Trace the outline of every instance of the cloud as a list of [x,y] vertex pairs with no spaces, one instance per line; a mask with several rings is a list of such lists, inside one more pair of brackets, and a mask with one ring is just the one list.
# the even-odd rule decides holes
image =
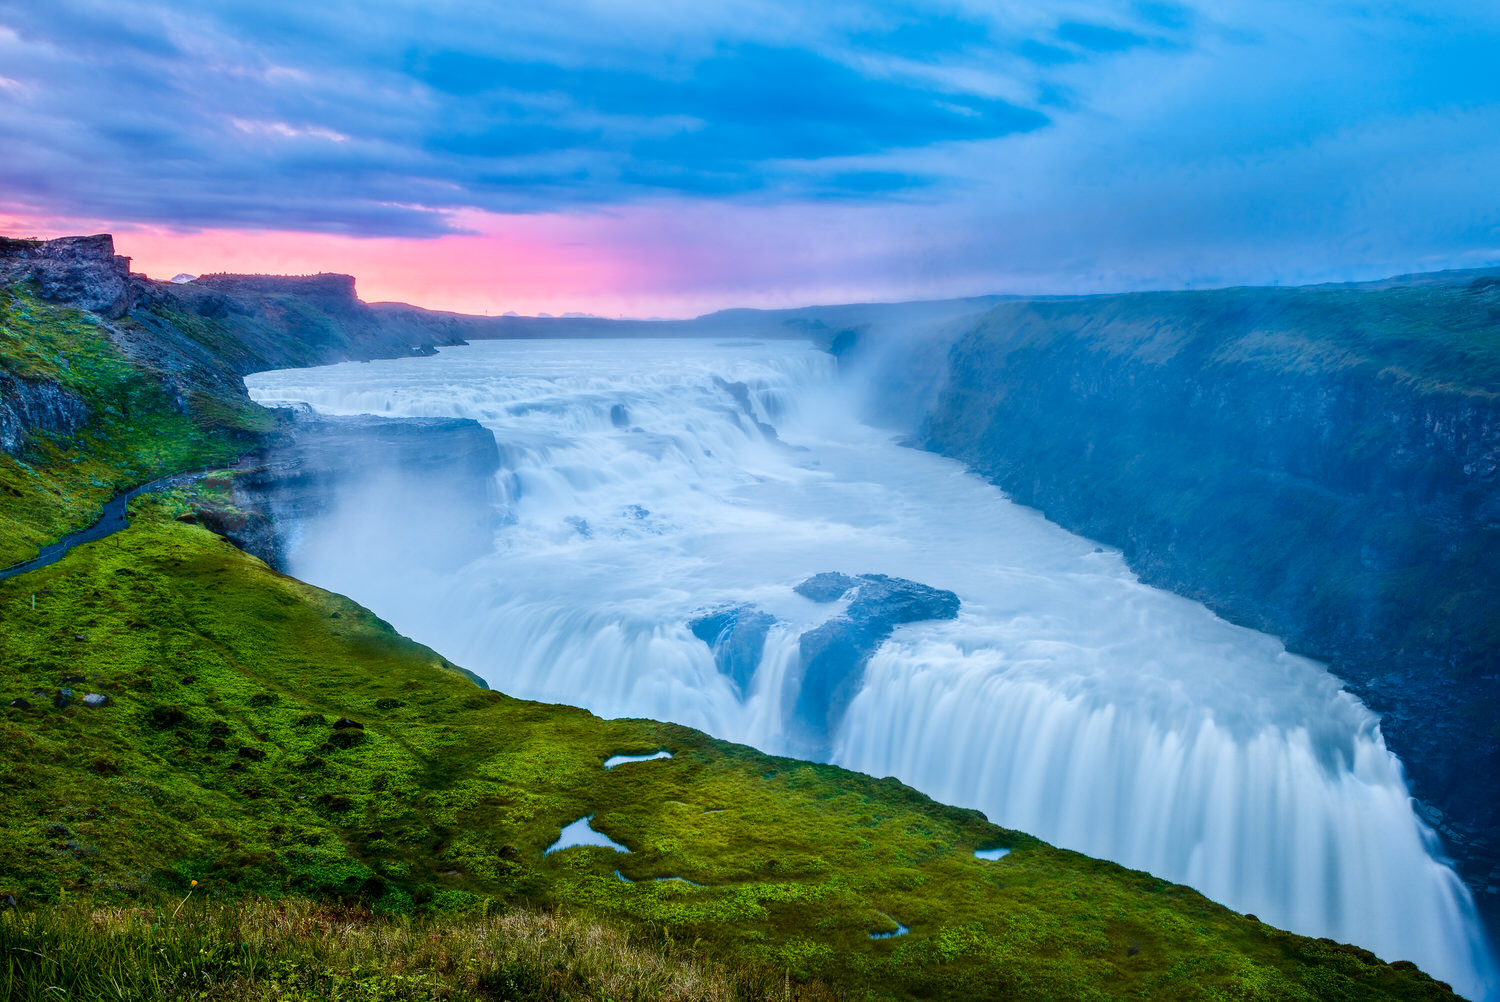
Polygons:
[[790,3],[740,2],[705,12],[687,4],[585,3],[483,16],[473,7],[392,2],[381,5],[275,3],[217,8],[149,0],[58,0],[45,6],[0,0],[11,100],[0,106],[0,138],[14,154],[0,163],[0,180],[14,196],[58,212],[194,227],[239,224],[280,213],[287,224],[312,230],[409,234],[440,231],[442,210],[534,211],[622,203],[674,192],[717,196],[807,197],[826,179],[828,196],[903,197],[916,187],[941,188],[946,177],[869,164],[852,171],[828,169],[825,160],[986,141],[1048,127],[1051,118],[1014,22],[953,7],[939,16],[910,5],[833,4],[816,17]]
[[[1499,76],[1490,71],[1500,43],[1500,9],[1481,2],[1309,4],[1278,0],[1051,0],[835,0],[810,6],[785,0],[573,0],[499,8],[450,0],[279,0],[215,6],[163,0],[0,0],[0,188],[13,218],[175,230],[309,232],[362,238],[492,240],[532,216],[578,243],[667,270],[658,279],[590,256],[591,267],[658,290],[648,312],[667,313],[693,281],[728,299],[824,299],[862,287],[859,298],[1037,288],[1059,291],[1201,282],[1337,277],[1481,259],[1500,243]],[[558,302],[552,308],[613,312],[608,303]]]

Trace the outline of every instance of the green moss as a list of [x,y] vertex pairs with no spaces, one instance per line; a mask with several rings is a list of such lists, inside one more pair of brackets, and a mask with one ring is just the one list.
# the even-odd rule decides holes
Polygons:
[[[943,807],[897,782],[765,755],[665,723],[601,720],[577,709],[528,702],[477,689],[437,654],[399,636],[367,609],[274,572],[207,531],[174,521],[174,505],[146,500],[128,530],[0,587],[0,692],[32,698],[33,710],[6,709],[0,727],[0,790],[10,819],[0,838],[0,874],[24,904],[66,900],[161,902],[185,894],[191,879],[211,901],[265,895],[368,901],[385,914],[436,913],[496,905],[555,905],[698,948],[716,957],[843,985],[860,998],[1450,998],[1436,983],[1354,949],[1295,937],[1234,914],[1191,891],[993,826],[976,813]],[[632,852],[579,849],[543,856],[561,827],[584,815]],[[108,707],[55,709],[29,688],[56,689],[65,675],[87,676],[71,688],[110,695]],[[676,757],[603,770],[610,754],[660,748]],[[912,928],[903,938],[871,941],[868,933],[890,929],[890,915]],[[974,860],[973,849],[1002,845],[1015,850],[999,863]],[[672,875],[704,885],[654,881]],[[346,716],[364,727],[334,728]]]
[[243,399],[225,399],[192,390],[180,404],[171,399],[160,377],[120,353],[92,315],[43,303],[22,288],[0,290],[0,368],[23,380],[51,382],[85,402],[91,415],[86,425],[73,436],[33,435],[20,457],[0,453],[0,567],[34,557],[39,547],[94,521],[105,501],[121,491],[168,473],[231,462],[255,436],[272,425],[271,414]]

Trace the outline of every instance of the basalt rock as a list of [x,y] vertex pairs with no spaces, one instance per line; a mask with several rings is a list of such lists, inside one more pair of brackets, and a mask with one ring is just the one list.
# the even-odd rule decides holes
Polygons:
[[276,568],[285,569],[289,553],[298,541],[317,536],[319,522],[343,510],[358,509],[371,529],[392,551],[404,553],[415,565],[452,569],[493,546],[495,477],[500,468],[500,453],[492,433],[473,420],[452,418],[327,417],[304,411],[296,414],[281,442],[248,462],[232,481],[233,509],[200,511],[200,520]]
[[121,318],[132,306],[134,294],[129,266],[130,258],[115,254],[112,235],[102,234],[91,236],[74,236],[38,241],[0,237],[0,286],[26,282],[34,282],[41,298],[91,311],[109,319]]
[[712,649],[718,670],[731,680],[741,695],[745,693],[761,660],[769,630],[776,622],[776,618],[751,605],[718,607],[689,622],[690,631]]
[[1500,920],[1500,899],[1487,875],[1500,864],[1494,833],[1500,829],[1500,676],[1495,667],[1500,611],[1500,404],[1494,347],[1500,337],[1500,285],[1494,277],[1457,274],[1407,277],[1373,285],[1141,294],[1002,304],[954,342],[921,437],[927,447],[963,460],[1010,495],[1071,531],[1118,547],[1143,581],[1202,602],[1227,620],[1280,636],[1292,651],[1320,659],[1382,717],[1382,732],[1405,765],[1416,796],[1444,811],[1443,833],[1490,920]]
[[82,399],[51,380],[27,380],[0,369],[0,450],[12,456],[20,454],[30,433],[37,432],[70,435],[85,424],[90,416],[90,410]]
[[850,603],[846,612],[801,635],[799,641],[802,676],[796,703],[796,716],[810,751],[822,752],[859,687],[869,659],[897,626],[914,622],[956,618],[961,603],[955,593],[904,579],[875,574],[852,576],[827,571],[804,581],[794,588],[798,593],[824,604],[847,596]]

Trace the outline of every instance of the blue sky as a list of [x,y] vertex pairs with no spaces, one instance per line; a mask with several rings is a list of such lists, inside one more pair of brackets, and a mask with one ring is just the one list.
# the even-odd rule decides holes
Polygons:
[[[682,313],[708,306],[1017,291],[1051,292],[1334,279],[1500,262],[1500,11],[1495,3],[1072,2],[1010,3],[559,2],[518,11],[508,5],[414,2],[159,3],[148,0],[0,0],[0,228],[52,233],[110,228],[122,244],[202,254],[209,235],[241,234],[273,256],[289,235],[313,234],[364,262],[378,248],[494,247],[497,306],[531,302],[515,277],[517,247],[557,265],[526,280],[556,305]],[[579,247],[572,281],[564,258]]]

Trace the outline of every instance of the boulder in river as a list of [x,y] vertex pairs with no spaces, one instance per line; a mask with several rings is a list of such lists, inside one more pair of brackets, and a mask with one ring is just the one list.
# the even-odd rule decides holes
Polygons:
[[795,591],[822,604],[848,596],[850,604],[844,613],[801,635],[799,642],[803,674],[795,708],[811,752],[822,751],[863,680],[864,669],[872,655],[899,625],[929,620],[954,619],[961,605],[955,593],[904,579],[878,574],[853,576],[825,571],[798,584]]
[[718,670],[732,681],[741,695],[746,691],[761,660],[769,631],[776,621],[775,617],[751,605],[717,607],[688,623],[691,632],[712,649]]

